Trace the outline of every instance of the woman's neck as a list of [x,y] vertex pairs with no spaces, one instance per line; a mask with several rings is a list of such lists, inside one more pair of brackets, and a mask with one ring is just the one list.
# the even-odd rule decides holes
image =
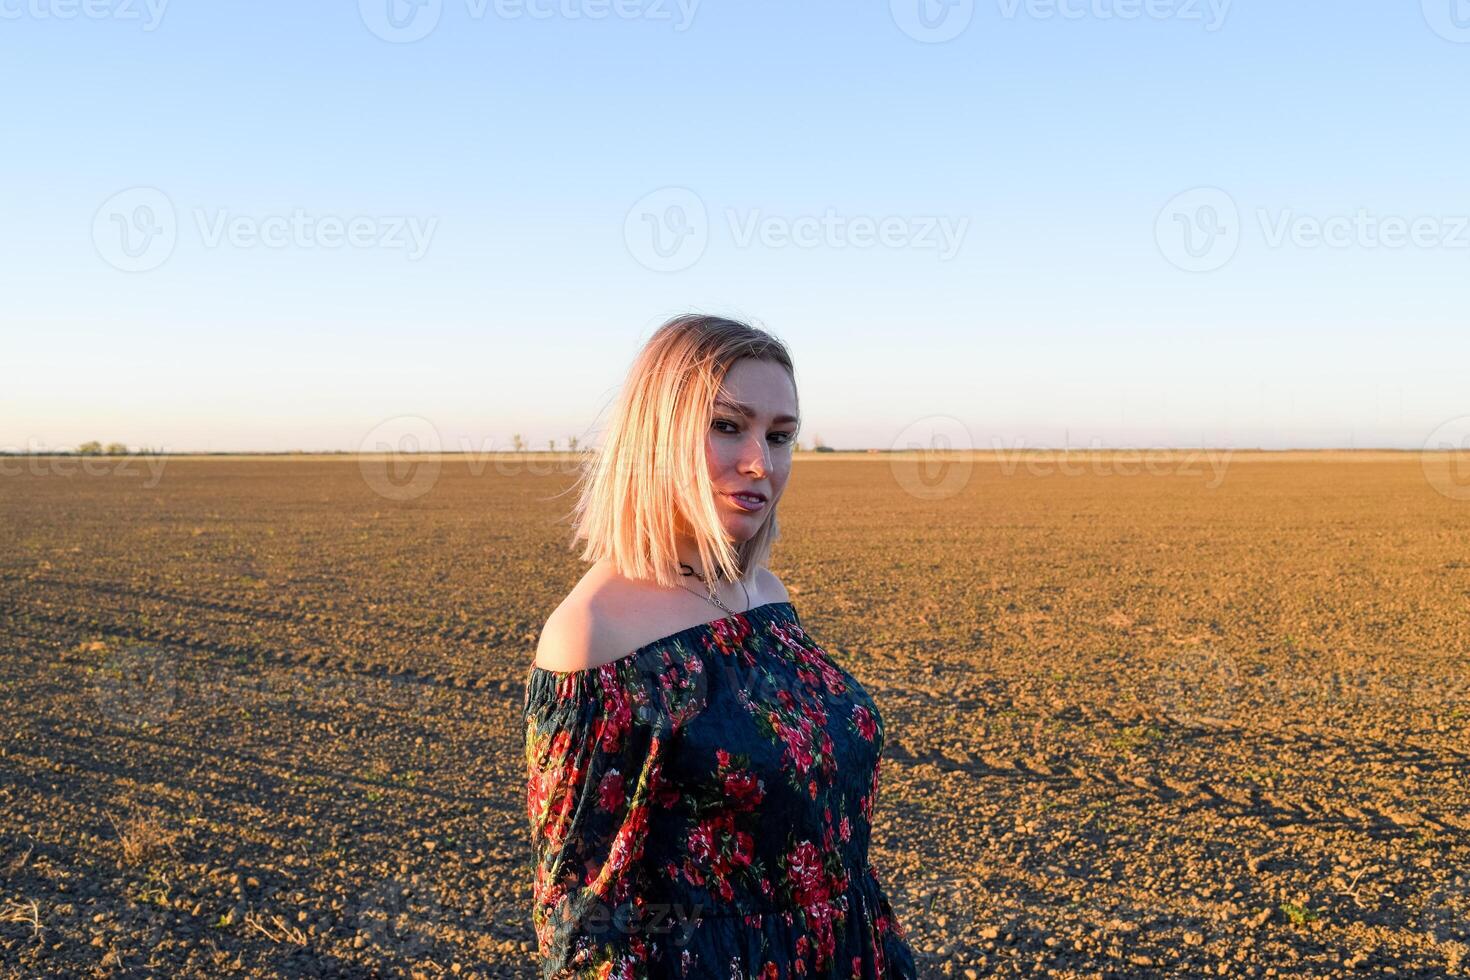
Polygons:
[[703,575],[704,571],[700,564],[698,549],[692,539],[680,538],[676,543],[676,552],[679,560],[694,569],[696,573]]

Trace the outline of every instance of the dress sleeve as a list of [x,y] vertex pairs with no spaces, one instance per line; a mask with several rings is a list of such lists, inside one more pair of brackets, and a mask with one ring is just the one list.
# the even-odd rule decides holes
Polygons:
[[668,734],[627,664],[616,662],[580,671],[556,672],[533,668],[528,679],[526,705],[527,810],[530,824],[534,874],[532,921],[538,942],[540,980],[648,980],[653,942],[642,925],[648,900],[647,872],[642,858]]

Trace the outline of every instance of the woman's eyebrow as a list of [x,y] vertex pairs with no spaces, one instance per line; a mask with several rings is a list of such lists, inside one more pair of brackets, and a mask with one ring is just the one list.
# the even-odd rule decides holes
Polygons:
[[[721,398],[713,402],[717,406],[721,405],[749,418],[755,415],[754,410],[745,405]],[[796,417],[784,414],[775,417],[772,421],[777,424],[799,422]]]

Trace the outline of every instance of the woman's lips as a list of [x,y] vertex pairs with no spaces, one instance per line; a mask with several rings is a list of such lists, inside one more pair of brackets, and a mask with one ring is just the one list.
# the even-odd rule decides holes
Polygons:
[[739,493],[727,493],[726,495],[734,504],[738,508],[748,512],[757,512],[763,509],[766,504],[764,499]]

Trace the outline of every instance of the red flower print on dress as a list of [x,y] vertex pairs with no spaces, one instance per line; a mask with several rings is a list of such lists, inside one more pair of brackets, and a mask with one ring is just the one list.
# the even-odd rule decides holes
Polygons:
[[739,830],[734,836],[734,845],[730,860],[731,864],[736,867],[748,867],[751,863],[754,853],[754,837],[749,833]]
[[698,864],[707,866],[711,863],[714,853],[714,835],[713,828],[707,823],[700,823],[690,831],[687,843],[687,852],[690,859]]
[[810,840],[803,840],[796,845],[788,856],[788,875],[797,904],[804,906],[827,900],[828,886],[820,850]]
[[726,773],[723,783],[726,796],[733,808],[740,811],[754,810],[764,797],[764,783],[747,771]]
[[777,734],[786,747],[786,758],[789,759],[799,773],[804,774],[812,767],[814,756],[808,733],[804,727],[793,727],[782,722],[777,725]]
[[743,651],[745,640],[751,636],[751,627],[744,616],[738,614],[709,624],[715,649],[721,654],[728,655]]
[[620,808],[625,798],[622,774],[616,770],[610,770],[603,778],[600,784],[598,793],[599,805],[605,811],[614,812]]
[[770,630],[792,654],[798,666],[798,675],[808,687],[816,687],[819,681],[830,695],[839,696],[846,692],[848,686],[841,673],[831,661],[821,647],[814,643],[798,624],[771,624]]

